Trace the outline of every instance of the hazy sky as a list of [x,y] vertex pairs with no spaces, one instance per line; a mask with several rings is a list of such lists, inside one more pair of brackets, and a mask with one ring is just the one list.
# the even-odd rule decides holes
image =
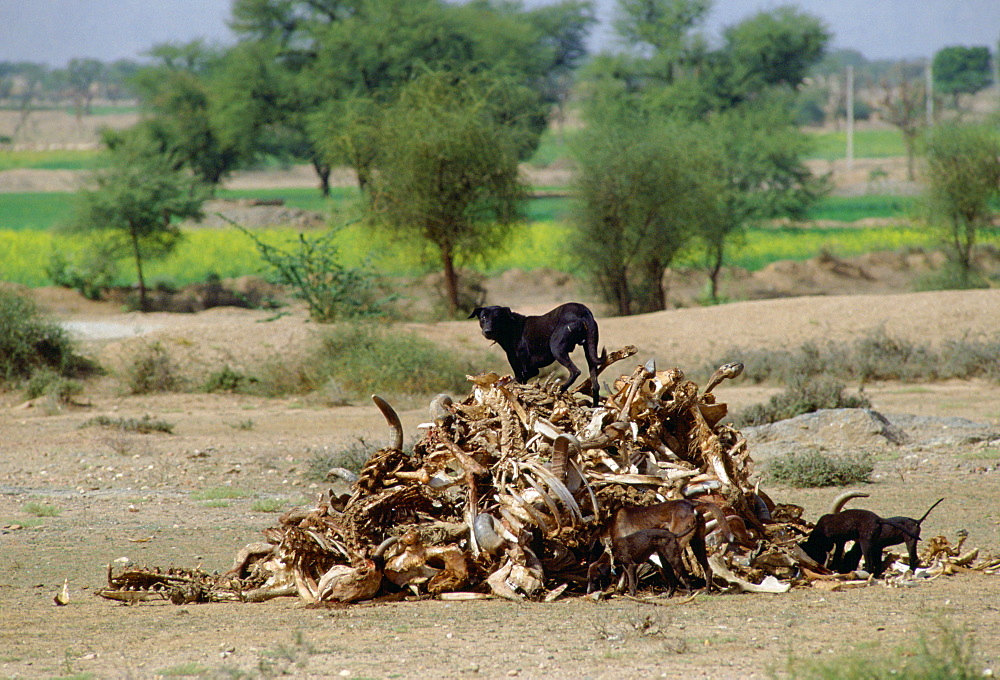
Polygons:
[[[105,62],[121,58],[137,59],[152,45],[164,42],[186,42],[200,37],[210,42],[228,42],[233,40],[227,26],[230,0],[0,0],[0,61],[31,61],[61,67],[74,57],[95,58]],[[834,34],[833,46],[857,49],[869,59],[930,57],[939,48],[952,45],[986,45],[994,52],[1000,35],[1000,0],[715,0],[713,12],[705,30],[711,36],[717,36],[721,27],[728,26],[757,11],[792,4],[824,20]],[[613,14],[614,0],[596,0],[604,27],[594,38],[599,45],[607,42],[606,23]],[[527,5],[545,4],[545,0],[528,0]]]

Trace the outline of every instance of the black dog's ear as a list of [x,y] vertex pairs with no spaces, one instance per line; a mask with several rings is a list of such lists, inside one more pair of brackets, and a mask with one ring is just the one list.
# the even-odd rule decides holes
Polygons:
[[484,310],[484,308],[482,307],[476,307],[469,316],[468,319],[479,317]]

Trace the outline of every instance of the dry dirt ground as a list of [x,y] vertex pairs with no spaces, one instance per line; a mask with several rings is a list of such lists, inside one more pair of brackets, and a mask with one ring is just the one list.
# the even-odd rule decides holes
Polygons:
[[[43,402],[26,405],[19,393],[0,396],[0,625],[0,677],[44,677],[89,674],[95,677],[266,676],[281,672],[313,677],[760,678],[780,673],[791,658],[817,661],[855,652],[913,653],[919,636],[947,628],[975,640],[977,668],[998,668],[1000,654],[1000,586],[995,577],[963,574],[897,590],[880,585],[831,594],[805,588],[782,595],[730,594],[638,602],[620,598],[598,603],[574,596],[551,603],[427,601],[308,610],[291,597],[262,604],[143,605],[126,608],[91,595],[104,583],[106,564],[124,558],[137,563],[228,569],[237,550],[276,522],[276,514],[253,509],[263,498],[307,505],[321,488],[308,476],[311,460],[357,440],[381,442],[385,425],[370,403],[331,408],[310,400],[198,394],[121,397],[113,374],[88,386],[80,407],[55,411]],[[924,537],[969,530],[969,543],[987,552],[1000,552],[1000,434],[1000,409],[996,385],[976,381],[918,385],[878,384],[866,388],[876,411],[968,420],[926,420],[922,433],[904,446],[888,445],[847,417],[820,426],[794,425],[778,447],[780,453],[822,440],[829,449],[873,451],[879,461],[868,507],[884,515],[920,515],[937,497],[947,497],[924,524]],[[847,340],[876,327],[920,343],[996,333],[1000,316],[1000,290],[786,298],[671,311],[625,319],[599,317],[603,343],[612,348],[631,343],[646,357],[691,371],[733,347],[775,347],[822,339]],[[83,349],[114,371],[138,344],[158,341],[192,373],[216,370],[224,360],[237,367],[301,349],[316,330],[300,310],[270,322],[265,311],[219,308],[196,314],[127,314],[105,304],[88,303],[65,291],[42,289],[33,294],[80,337]],[[174,424],[174,434],[117,435],[81,424],[98,415],[139,418],[147,414]],[[407,325],[441,344],[457,348],[486,346],[473,321]],[[804,490],[767,486],[774,499],[803,505],[812,521],[825,511],[837,489]],[[766,398],[770,390],[734,382],[715,391],[735,409]],[[400,403],[402,421],[410,438],[427,412],[422,404]],[[245,497],[212,503],[196,499],[195,492],[223,487],[241,490]],[[67,579],[71,603],[57,608],[51,598]],[[60,514],[38,518],[29,511],[31,503],[56,507]],[[760,463],[775,450],[773,439],[760,443]],[[494,346],[492,368],[504,367]],[[552,306],[536,294],[530,305]]]
[[[195,314],[133,314],[59,290],[41,289],[32,293],[111,374],[88,384],[80,406],[59,410],[43,401],[26,405],[20,393],[0,393],[0,677],[300,677],[753,678],[780,676],[789,665],[870,653],[885,657],[916,652],[919,638],[946,630],[975,645],[974,668],[1000,670],[1000,584],[995,577],[966,573],[899,589],[879,585],[841,592],[796,589],[782,595],[735,594],[595,602],[577,596],[543,603],[423,601],[310,610],[289,597],[261,604],[145,605],[126,607],[93,597],[112,561],[226,570],[238,550],[278,520],[260,501],[310,505],[321,488],[311,477],[311,462],[362,440],[381,443],[385,424],[369,402],[331,408],[315,398],[276,399],[197,393],[122,397],[117,373],[136,349],[158,341],[194,381],[228,363],[238,370],[304,350],[317,330],[300,309],[272,321],[268,312],[219,307]],[[734,273],[725,294],[757,300],[620,319],[598,312],[603,345],[637,344],[639,356],[694,373],[709,359],[740,359],[741,350],[795,346],[807,341],[845,341],[879,328],[922,345],[966,337],[994,337],[1000,327],[1000,290],[906,294],[912,278],[934,263],[873,256],[848,263],[820,259],[805,265],[781,263],[750,279]],[[924,537],[969,531],[968,545],[996,554],[1000,549],[1000,403],[997,385],[978,380],[928,384],[873,384],[865,389],[875,408],[907,432],[904,444],[887,443],[864,412],[827,413],[820,418],[788,421],[778,429],[751,433],[751,453],[763,468],[769,456],[817,445],[832,451],[870,451],[879,461],[865,506],[884,515],[920,515],[935,499],[946,497],[922,527]],[[548,272],[510,273],[487,283],[489,301],[537,314],[573,297],[599,306],[566,279]],[[405,325],[446,347],[490,351],[484,370],[506,368],[498,348],[488,348],[473,321]],[[174,425],[174,434],[127,435],[81,425],[95,416],[142,418],[145,414]],[[12,171],[0,175],[0,191],[72,189],[74,175]],[[801,504],[812,521],[825,511],[839,489],[804,490],[764,484],[777,501]],[[734,381],[715,390],[734,410],[765,399],[775,390]],[[298,186],[313,182],[307,172],[240,176],[233,183]],[[686,304],[704,285],[682,271],[671,278],[673,300]],[[408,438],[427,417],[423,403],[396,401]],[[57,143],[71,144],[87,133],[39,116],[25,132],[46,140],[45,124],[75,133]],[[195,494],[226,488],[242,491],[242,497],[210,502]],[[863,190],[873,168],[858,168],[850,191]],[[58,608],[52,598],[66,581],[71,602]],[[48,506],[59,514],[37,517]]]

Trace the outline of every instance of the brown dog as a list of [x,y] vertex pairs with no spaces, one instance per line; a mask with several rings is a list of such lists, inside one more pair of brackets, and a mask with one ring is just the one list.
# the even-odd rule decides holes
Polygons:
[[[680,550],[689,544],[705,576],[706,588],[711,591],[714,587],[712,571],[707,559],[705,519],[701,513],[710,513],[717,521],[726,541],[732,543],[734,537],[724,514],[720,508],[713,503],[683,499],[642,506],[627,506],[617,509],[609,523],[605,539],[612,548],[625,537],[647,529],[666,529],[677,536]],[[594,582],[608,565],[605,555],[590,565],[588,572],[588,581]]]
[[678,535],[666,529],[645,529],[619,539],[612,547],[612,552],[615,562],[625,567],[630,595],[635,596],[637,588],[636,570],[639,565],[647,561],[654,552],[660,557],[660,573],[668,585],[668,597],[673,595],[679,583],[687,590],[691,588],[685,573],[681,555],[681,548],[679,540],[696,529],[693,523],[684,534]]

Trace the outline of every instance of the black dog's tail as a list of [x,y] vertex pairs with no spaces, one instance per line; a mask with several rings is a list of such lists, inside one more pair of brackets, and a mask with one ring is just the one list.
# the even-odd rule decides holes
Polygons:
[[916,540],[920,540],[920,535],[912,532],[904,526],[891,519],[887,519],[881,518],[881,524],[878,531],[880,536],[882,532],[881,526],[884,525],[892,527],[906,536]]
[[932,505],[917,522],[917,525],[920,526],[924,520],[936,506],[942,502],[946,498],[941,498]]

